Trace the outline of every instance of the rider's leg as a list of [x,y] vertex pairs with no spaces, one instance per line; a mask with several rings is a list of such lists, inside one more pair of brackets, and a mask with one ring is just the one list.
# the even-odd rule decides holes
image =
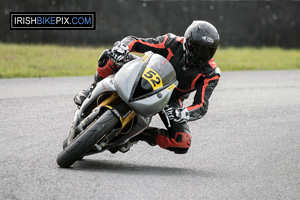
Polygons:
[[104,78],[101,78],[98,74],[98,72],[96,72],[94,76],[94,81],[87,89],[80,92],[74,97],[74,101],[76,105],[81,106],[85,99],[91,94],[95,87],[97,83],[101,81]]
[[157,134],[156,139],[156,144],[160,146],[161,148],[169,150],[175,152],[173,153],[182,154],[187,153],[188,150],[191,144],[191,141],[192,137],[190,134],[189,128],[187,124],[185,123],[172,123],[172,127],[167,130],[166,129],[164,134]]
[[[170,121],[170,123],[171,127],[168,127],[168,122],[167,124],[166,116],[161,113],[160,112],[160,116],[167,129],[164,134],[157,134],[156,138],[156,142],[161,148],[169,150],[174,152],[175,153],[182,154],[187,153],[188,150],[191,144],[191,141],[192,137],[190,133],[189,127],[187,123],[179,123],[174,121]],[[182,103],[182,99],[176,98],[172,98],[169,103],[169,106],[175,108],[181,108],[183,107]]]
[[148,143],[148,144],[152,146],[159,145],[161,148],[169,150],[175,152],[173,153],[182,154],[187,153],[188,150],[191,144],[191,141],[192,137],[190,134],[188,126],[186,123],[182,124],[176,123],[177,124],[172,123],[172,127],[167,130],[165,129],[159,129],[154,127],[150,127],[148,128],[137,136],[133,138],[119,149],[119,151],[124,153],[130,150],[131,147],[139,141],[143,141]]
[[[138,135],[134,137],[128,142],[118,149],[120,152],[124,153],[130,150],[131,147],[139,141],[143,141],[148,143],[151,146],[155,146],[156,144],[156,135],[161,132],[159,131],[162,130],[154,127],[148,127],[148,128],[143,131],[143,132]],[[113,153],[115,153],[114,151]]]
[[95,73],[94,78],[94,82],[90,85],[88,89],[84,90],[83,91],[78,93],[74,98],[74,102],[79,106],[81,106],[83,102],[91,93],[95,87],[97,83],[101,81],[104,78],[108,76],[114,72],[116,67],[113,62],[109,59],[108,54],[108,50],[104,50],[102,54],[100,56],[98,60],[97,72]]
[[[127,152],[137,141],[143,141],[147,142],[150,146],[158,145],[162,148],[172,151],[179,154],[183,154],[187,152],[191,144],[191,140],[192,138],[190,134],[189,127],[187,123],[179,123],[172,121],[170,121],[171,127],[167,129],[160,129],[152,127],[149,127],[144,131],[132,139],[122,147],[119,151],[123,152]],[[172,99],[169,105],[172,107],[183,107],[179,99],[177,100]],[[160,112],[160,116],[166,127],[168,127],[166,117]]]

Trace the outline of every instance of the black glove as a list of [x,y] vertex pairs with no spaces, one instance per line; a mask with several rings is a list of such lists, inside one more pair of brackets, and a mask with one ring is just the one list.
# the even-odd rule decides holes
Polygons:
[[184,123],[188,122],[189,118],[189,112],[187,108],[168,108],[167,110],[166,108],[166,113],[170,121],[174,121],[180,123]]
[[120,66],[124,65],[128,58],[129,50],[128,46],[127,46],[119,41],[115,43],[113,48],[110,51],[109,49],[108,55],[110,58],[115,64],[115,65]]

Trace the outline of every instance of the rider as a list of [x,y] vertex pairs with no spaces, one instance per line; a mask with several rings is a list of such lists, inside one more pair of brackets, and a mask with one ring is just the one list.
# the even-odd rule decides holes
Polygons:
[[[206,114],[208,107],[209,99],[215,87],[217,86],[221,73],[213,59],[213,57],[218,47],[220,39],[217,29],[211,24],[205,21],[194,21],[187,29],[183,37],[178,37],[171,33],[153,38],[140,38],[132,36],[125,37],[124,39],[116,43],[112,49],[104,51],[99,58],[98,63],[97,71],[94,77],[95,82],[91,85],[89,89],[81,92],[75,96],[74,101],[79,107],[94,88],[96,83],[118,70],[128,58],[129,52],[136,52],[143,53],[149,51],[162,55],[173,65],[176,73],[176,79],[180,82],[173,92],[169,104],[169,108],[165,111],[170,120],[171,127],[166,129],[160,129],[153,127],[149,127],[139,135],[131,139],[128,143],[117,149],[122,152],[127,152],[133,144],[140,140],[146,142],[152,146],[158,145],[162,148],[181,154],[186,153],[191,145],[191,138],[189,127],[187,122],[202,118]],[[182,103],[189,95],[192,91],[196,91],[195,94],[193,104],[184,108]],[[160,116],[166,127],[168,127],[165,117],[160,112]]]

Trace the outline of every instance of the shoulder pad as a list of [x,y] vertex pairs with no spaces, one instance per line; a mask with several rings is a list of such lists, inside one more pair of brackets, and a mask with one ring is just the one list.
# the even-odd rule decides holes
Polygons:
[[170,36],[170,38],[175,38],[176,36],[176,35],[172,33],[170,33],[166,34]]
[[165,35],[168,37],[166,44],[169,46],[174,47],[178,45],[181,45],[183,42],[183,37],[180,37],[172,33],[169,33]]

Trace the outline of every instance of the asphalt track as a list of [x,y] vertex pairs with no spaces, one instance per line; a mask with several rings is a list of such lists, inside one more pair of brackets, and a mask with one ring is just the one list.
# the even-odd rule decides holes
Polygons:
[[[212,199],[300,199],[300,71],[261,71],[257,72],[224,72],[210,102],[209,113],[200,120],[190,123],[193,138],[191,148],[187,154],[180,155],[140,142],[127,153],[112,154],[108,152],[87,157],[83,160],[76,163],[69,169],[59,168],[56,163],[56,156],[62,149],[62,142],[66,137],[71,124],[74,107],[72,99],[77,92],[87,87],[93,78],[90,77],[23,79],[0,79],[0,199],[113,199]],[[154,117],[152,125],[163,127],[158,118]],[[191,102],[191,98],[184,103],[187,107]]]

